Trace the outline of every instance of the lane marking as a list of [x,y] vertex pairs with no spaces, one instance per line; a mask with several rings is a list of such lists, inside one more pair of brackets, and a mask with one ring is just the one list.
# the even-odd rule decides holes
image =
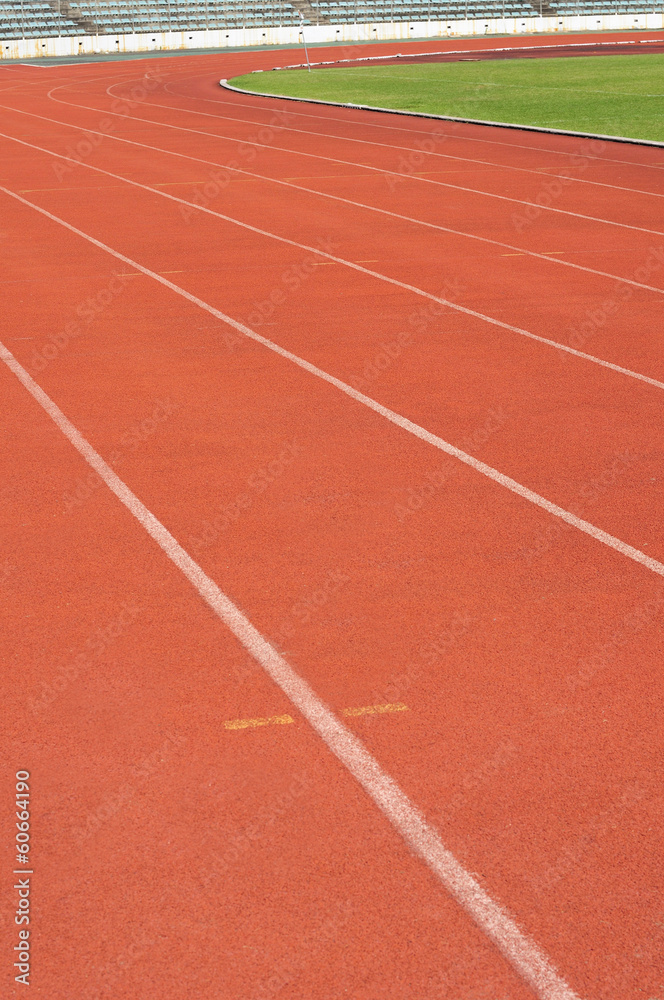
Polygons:
[[[557,129],[551,124],[538,126],[536,125],[487,120],[429,113],[407,109],[388,108],[363,104],[281,95],[263,92],[259,94],[263,98],[319,104],[363,111],[408,117],[412,116],[432,120],[480,126],[539,132],[578,139],[619,142],[628,144],[660,148],[664,147],[664,143],[658,141],[639,138]],[[220,87],[245,95],[256,96],[257,92],[248,91],[234,86],[226,79],[219,80]],[[151,105],[177,110],[188,110],[175,108],[167,105]],[[659,98],[661,94],[645,94],[644,97]],[[529,89],[524,85],[507,85],[521,89]],[[530,168],[516,167],[510,168],[530,172]],[[591,91],[587,93],[611,93],[615,94],[620,92]],[[541,90],[560,90],[566,88],[541,88]],[[469,160],[469,162],[482,163],[488,161]],[[106,91],[108,96],[113,96],[108,87]],[[207,114],[203,112],[193,111],[194,114]],[[381,143],[368,143],[374,145],[385,145]],[[325,133],[310,133],[325,136]],[[487,162],[488,167],[494,165]]]
[[294,719],[289,715],[284,715],[264,718],[238,719],[224,722],[224,728],[228,730],[236,730],[260,727],[271,725],[281,725],[294,723]]
[[[661,236],[663,232],[606,219],[594,217],[549,205],[545,206],[537,203],[453,184],[414,174],[388,170],[368,164],[359,163],[328,156],[300,151],[253,141],[244,143],[248,145],[335,163],[357,167],[387,176],[401,177],[472,194],[534,208],[540,211],[547,211],[608,225]],[[218,134],[143,118],[60,100],[51,96],[55,90],[64,89],[65,84],[49,92],[47,96],[55,102],[81,110],[93,111],[102,114],[108,114],[125,119],[204,136],[209,138],[238,143],[237,138],[226,137]]]
[[[362,393],[335,377],[263,336],[162,276],[119,252],[60,218],[0,185],[0,191],[31,208],[123,262],[143,273],[241,333],[306,371],[335,387],[346,395],[382,416],[394,425],[451,456],[518,496],[574,527],[610,548],[659,575],[664,577],[664,564],[570,512],[560,507],[509,477],[422,427]],[[621,372],[626,371],[606,362],[599,362],[605,366]],[[648,382],[654,381],[642,376],[634,376]],[[663,383],[654,383],[660,388],[664,388]],[[571,353],[580,354],[571,349]]]
[[[323,121],[333,120],[346,125],[354,125],[431,136],[431,130],[414,127],[407,128],[396,124],[384,125],[370,119],[369,115],[363,115],[361,119],[323,115],[293,110],[289,107],[281,112],[285,115],[312,118]],[[577,157],[579,152],[527,145],[515,142],[507,142],[496,139],[479,136],[456,135],[450,134],[448,138],[464,142],[474,142],[486,145],[494,145],[537,152],[550,153],[556,155]],[[247,107],[265,114],[271,113],[270,106],[258,105],[236,100],[208,99],[192,95],[176,94],[164,83],[164,90],[173,96],[188,100],[202,101],[206,103],[223,104],[233,107]],[[605,157],[587,153],[585,157],[610,166],[617,164],[647,169],[664,169],[664,165],[619,160],[612,157]],[[184,82],[192,80],[209,82],[209,76],[194,75],[182,81],[179,74],[175,74],[167,79]],[[120,81],[116,85],[138,82],[133,76]],[[302,99],[302,104],[319,103],[315,101]],[[625,189],[637,193],[649,194],[636,189]],[[260,97],[264,95],[252,92],[252,96]],[[243,93],[238,88],[234,88],[235,93]],[[362,110],[357,108],[348,108],[349,111]],[[255,121],[258,126],[266,123]],[[583,183],[595,183],[584,179]],[[432,119],[433,124],[440,119]],[[104,76],[101,80],[110,79]],[[330,108],[337,105],[326,105]],[[462,125],[467,123],[456,123]]]
[[445,846],[438,834],[399,786],[353,734],[318,696],[310,686],[270,644],[231,600],[188,554],[164,526],[118,476],[1,342],[0,357],[76,449],[195,588],[202,598],[295,706],[341,763],[358,782],[410,847],[430,868],[450,894],[486,935],[541,1000],[579,1000],[578,996],[559,975],[545,953],[521,929],[512,916],[485,891]]
[[[387,283],[461,313],[572,355],[662,389],[664,389],[664,383],[641,374],[598,358],[564,344],[549,339],[425,291],[418,287],[383,274],[315,247],[297,242],[232,218],[208,208],[156,189],[89,164],[80,164],[85,167],[120,180],[130,185],[157,195],[166,199],[223,220],[241,228],[325,258],[331,262],[343,265],[360,273]],[[87,239],[93,239],[86,234],[8,189],[0,187],[2,191],[32,207]],[[71,162],[79,162],[60,154],[55,153],[0,132],[0,136]],[[663,295],[664,290],[649,286],[640,286]],[[105,244],[99,243],[105,250],[115,253]],[[119,259],[135,263],[122,255],[118,255]],[[657,248],[659,253],[664,257],[664,248]],[[154,273],[146,269],[145,273]]]
[[[57,124],[83,132],[112,138],[116,141],[216,167],[263,181],[292,189],[404,221],[416,225],[495,246],[501,246],[527,256],[552,262],[548,255],[497,240],[408,216],[382,208],[290,182],[286,180],[253,173],[238,167],[228,167],[223,164],[187,154],[154,146],[65,122],[21,110],[0,105],[4,109]],[[662,294],[664,290],[656,286],[651,286],[626,278],[566,260],[554,260],[556,264]],[[79,165],[92,166],[46,149],[3,134],[5,138],[9,138],[63,159],[67,159]],[[182,181],[184,185],[198,182]],[[129,117],[110,112],[118,117]],[[144,119],[132,119],[140,122]],[[328,178],[312,178],[315,180]],[[75,107],[82,107],[77,105],[69,105]]]
[[361,707],[349,708],[342,709],[341,715],[348,717],[354,717],[373,714],[381,714],[408,711],[408,706],[402,703],[390,703],[392,704],[373,705]]
[[[396,150],[403,153],[421,153],[457,161],[485,166],[495,169],[522,172],[559,180],[567,180],[566,177],[548,172],[509,164],[502,164],[475,158],[421,149],[348,136],[316,132],[273,123],[268,127],[302,134],[357,143],[365,145],[382,147]],[[170,110],[175,110],[181,113],[209,117],[214,119],[260,126],[260,122],[224,115],[216,115],[188,108],[182,108],[145,101],[140,104]],[[573,177],[571,181],[576,181],[633,193],[649,195],[662,198],[664,194],[657,192],[646,192],[611,184]],[[126,85],[129,81],[121,81],[109,85],[106,89],[106,94],[115,99],[124,99],[112,92],[115,87]],[[226,81],[220,81],[221,85],[240,94],[251,93],[233,87]],[[52,88],[48,93],[48,98],[56,90],[65,89],[69,83]],[[274,98],[280,95],[264,95],[256,94],[260,97]],[[447,122],[449,118],[441,116],[439,120]],[[294,98],[306,103],[308,98]],[[408,111],[400,113],[408,115]],[[393,109],[378,109],[388,111]],[[370,107],[363,110],[372,110]],[[399,110],[395,109],[398,115]]]

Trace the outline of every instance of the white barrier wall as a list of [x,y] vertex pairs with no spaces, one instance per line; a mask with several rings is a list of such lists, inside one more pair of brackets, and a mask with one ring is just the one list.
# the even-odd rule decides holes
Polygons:
[[[664,14],[579,15],[563,17],[495,18],[490,19],[391,23],[305,26],[305,34],[308,44],[338,42],[359,42],[377,40],[394,40],[536,33],[604,31],[635,29],[659,30],[664,28]],[[133,34],[127,35],[72,36],[0,41],[2,59],[21,59],[49,56],[70,56],[119,52],[141,52],[211,48],[235,48],[266,45],[296,45],[302,40],[298,26]]]

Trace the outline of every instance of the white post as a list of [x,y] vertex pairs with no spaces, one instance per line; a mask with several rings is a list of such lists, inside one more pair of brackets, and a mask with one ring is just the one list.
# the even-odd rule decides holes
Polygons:
[[300,12],[301,31],[305,53],[308,70],[311,73],[311,68],[307,49],[305,36],[304,31],[304,21],[303,14]]

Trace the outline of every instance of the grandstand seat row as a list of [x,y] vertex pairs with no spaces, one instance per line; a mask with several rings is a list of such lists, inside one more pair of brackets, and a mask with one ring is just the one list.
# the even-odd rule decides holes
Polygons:
[[[137,31],[197,30],[287,25],[299,22],[300,12],[285,0],[170,0],[74,0],[70,3],[58,0],[0,0],[0,39],[41,36],[89,34],[93,24],[99,34],[116,34]],[[468,17],[477,18],[503,16],[534,17],[540,12],[539,0],[457,0],[448,3],[422,0],[322,0],[311,4],[313,14],[304,20],[311,24],[321,20],[332,24],[430,20],[453,21]],[[541,8],[554,8],[559,15],[643,12],[645,0],[543,0]],[[650,0],[647,10],[664,11],[664,0]]]

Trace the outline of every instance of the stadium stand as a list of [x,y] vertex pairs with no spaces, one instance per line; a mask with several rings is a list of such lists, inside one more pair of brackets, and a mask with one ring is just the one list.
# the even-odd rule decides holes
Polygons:
[[305,24],[335,24],[442,21],[504,17],[516,17],[643,13],[664,11],[664,0],[483,0],[295,0],[291,3],[286,0],[0,0],[0,39],[37,38],[78,35],[127,34],[152,32],[224,29],[297,25],[302,14]]

